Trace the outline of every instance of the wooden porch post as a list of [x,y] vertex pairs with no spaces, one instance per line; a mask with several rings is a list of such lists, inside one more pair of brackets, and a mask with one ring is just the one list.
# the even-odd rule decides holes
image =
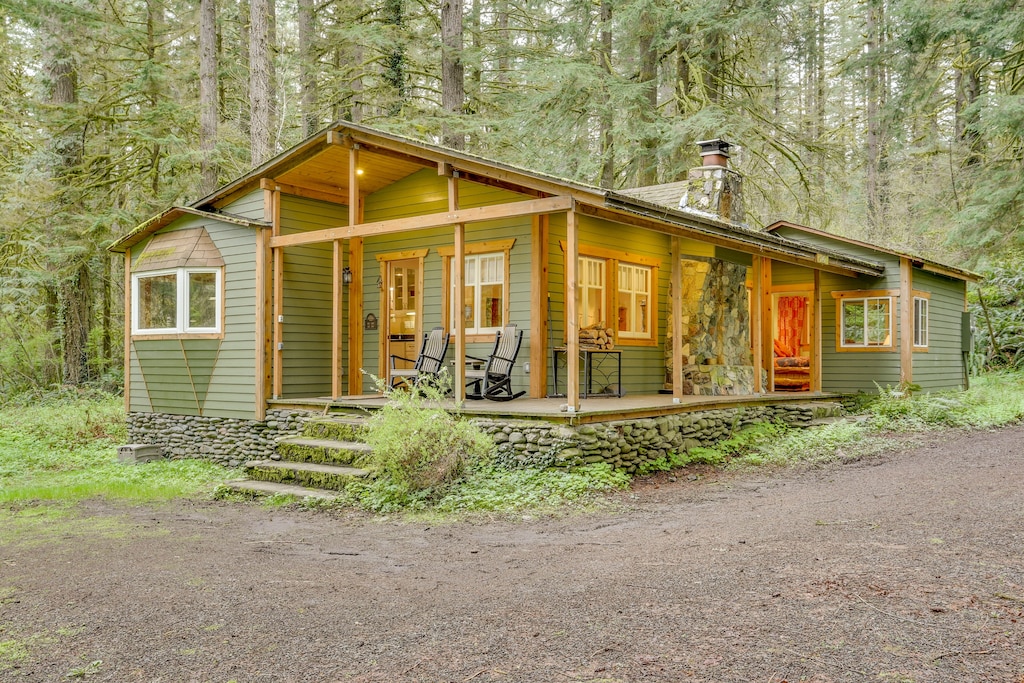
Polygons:
[[578,317],[576,298],[578,278],[578,222],[574,201],[573,206],[567,213],[567,230],[566,249],[567,253],[566,274],[565,326],[567,339],[566,350],[567,370],[566,395],[568,412],[578,412],[580,405],[579,340]]
[[[348,341],[348,394],[357,395],[362,393],[363,381],[360,370],[363,364],[363,329],[362,325],[363,309],[363,237],[356,237],[349,240],[349,265],[352,275],[348,303],[349,320]],[[359,145],[354,143],[349,152],[349,211],[348,222],[350,227],[361,223],[362,219],[358,173]],[[338,316],[340,311],[335,310],[333,315]]]
[[762,322],[763,286],[762,279],[763,257],[754,256],[752,260],[752,274],[753,286],[751,294],[751,304],[750,317],[753,367],[754,377],[754,393],[763,393],[765,389],[762,377],[763,363],[763,335]]
[[[271,383],[270,365],[271,351],[271,332],[269,322],[271,311],[271,287],[270,229],[260,227],[255,236],[255,300],[254,307],[255,321],[254,396],[256,420],[263,420],[266,415],[266,403]],[[264,218],[273,225],[277,222],[275,206],[275,192],[269,189],[264,189]]]
[[547,395],[548,339],[548,258],[548,215],[540,215],[532,219],[531,251],[530,360],[529,394],[530,398],[543,398]]
[[[283,392],[283,329],[284,325],[283,298],[283,248],[275,247],[271,249],[272,259],[273,296],[272,317],[273,339],[271,354],[272,362],[272,383],[271,394],[275,399],[280,397]],[[275,187],[275,208],[272,235],[276,237],[281,234],[280,215],[280,209],[281,197],[280,188]]]
[[343,247],[342,240],[332,240],[332,351],[331,358],[332,398],[340,398],[344,393],[342,380],[343,366],[343,329],[342,322],[343,300]]
[[680,403],[683,395],[682,390],[682,347],[682,301],[683,297],[682,288],[681,245],[679,236],[672,236],[671,241],[671,257],[672,261],[671,274],[671,298],[670,302],[672,317],[672,379],[673,403]]
[[[454,292],[453,293],[454,312],[453,316],[455,344],[455,362],[453,380],[453,390],[456,403],[463,403],[466,394],[465,377],[465,318],[464,314],[465,272],[465,223],[456,223],[453,227],[454,232],[453,273]],[[449,170],[448,179],[448,201],[449,211],[453,213],[459,211],[458,180],[458,171]]]
[[812,361],[810,390],[814,392],[822,392],[822,317],[821,271],[814,269],[813,318],[812,336],[811,341],[812,346],[811,353]]
[[913,341],[914,327],[913,314],[914,306],[912,290],[912,265],[909,259],[905,257],[900,257],[900,294],[899,299],[900,321],[900,374],[901,384],[910,384],[913,380]]
[[772,301],[772,260],[767,257],[762,257],[761,276],[761,335],[762,339],[761,350],[762,368],[768,370],[768,381],[767,392],[773,391],[773,360],[774,336],[773,327],[774,313]]
[[[125,413],[131,413],[131,297],[131,246],[125,249]],[[963,303],[967,303],[966,297]],[[966,286],[963,291],[967,292]]]

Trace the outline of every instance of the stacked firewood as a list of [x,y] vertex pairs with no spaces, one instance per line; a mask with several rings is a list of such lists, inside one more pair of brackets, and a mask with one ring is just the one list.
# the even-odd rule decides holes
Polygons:
[[609,350],[614,348],[613,336],[614,332],[611,328],[605,328],[602,322],[579,330],[579,340],[581,348]]

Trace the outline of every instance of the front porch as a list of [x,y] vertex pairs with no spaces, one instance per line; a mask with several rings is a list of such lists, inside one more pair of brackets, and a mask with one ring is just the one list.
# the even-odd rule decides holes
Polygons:
[[[565,397],[537,398],[524,397],[508,402],[478,401],[464,401],[461,411],[465,416],[495,420],[536,420],[571,425],[637,420],[704,411],[785,406],[797,406],[803,404],[833,404],[841,402],[843,396],[825,392],[775,393],[750,395],[722,396],[690,396],[674,397],[670,394],[638,394],[621,397],[605,396],[593,396],[579,401],[579,408],[575,413],[567,411]],[[383,406],[387,399],[378,393],[336,399],[321,397],[274,399],[267,402],[268,410],[300,411],[325,414],[375,410]],[[444,407],[455,409],[454,398]]]

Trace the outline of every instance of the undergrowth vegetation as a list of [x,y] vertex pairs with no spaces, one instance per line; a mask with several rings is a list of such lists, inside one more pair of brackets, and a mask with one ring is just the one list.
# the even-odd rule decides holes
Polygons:
[[35,405],[8,405],[0,409],[0,503],[30,500],[78,500],[95,496],[141,500],[163,500],[197,493],[229,477],[230,471],[208,462],[195,460],[156,462],[144,466],[126,465],[118,461],[116,447],[125,443],[127,438],[122,397],[70,394],[52,396]]
[[[351,483],[332,506],[353,506],[378,513],[426,512],[447,515],[479,512],[506,513],[586,507],[602,500],[600,493],[628,487],[632,477],[603,463],[571,468],[504,468],[495,461],[492,440],[470,422],[440,406],[449,380],[444,377],[440,383],[407,391],[389,391],[389,406],[373,415],[367,439],[375,450],[364,464],[375,476]],[[34,405],[0,407],[0,503],[39,500],[71,501],[96,496],[148,501],[200,494],[237,473],[201,460],[164,461],[138,466],[119,463],[115,447],[127,441],[121,398],[108,396],[58,395]],[[987,429],[1024,420],[1024,373],[1006,371],[975,378],[969,391],[914,395],[910,388],[881,388],[877,397],[865,397],[862,412],[853,418],[802,430],[775,423],[756,424],[712,445],[670,454],[646,465],[640,475],[695,466],[732,469],[819,464],[861,458],[905,445],[903,437],[938,429]]]
[[340,503],[382,513],[430,510],[443,513],[480,512],[510,512],[531,509],[553,509],[565,504],[587,499],[597,492],[627,486],[629,479],[627,475],[600,464],[570,469],[526,468],[511,470],[493,464],[494,443],[483,431],[461,417],[460,412],[440,407],[451,386],[451,377],[444,370],[435,381],[408,388],[392,389],[375,377],[377,388],[389,398],[385,407],[369,417],[366,440],[374,451],[363,464],[376,476],[348,484]]

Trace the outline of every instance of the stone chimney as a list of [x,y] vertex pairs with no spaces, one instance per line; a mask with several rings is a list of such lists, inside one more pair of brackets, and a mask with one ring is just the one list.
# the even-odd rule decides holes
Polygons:
[[742,177],[739,173],[728,168],[729,148],[733,145],[721,139],[714,139],[696,143],[700,148],[703,165],[689,171],[685,190],[679,205],[680,209],[709,215],[724,221],[742,223],[744,219],[744,211],[742,199]]

